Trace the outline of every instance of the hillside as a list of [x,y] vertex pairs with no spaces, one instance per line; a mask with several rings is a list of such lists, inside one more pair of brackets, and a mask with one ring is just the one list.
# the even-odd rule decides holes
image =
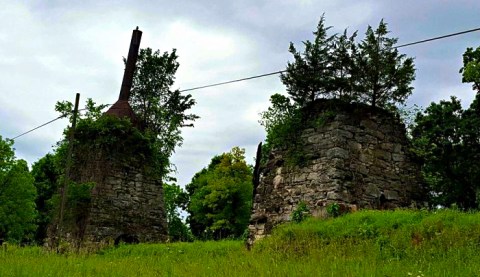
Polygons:
[[251,251],[246,250],[242,241],[230,241],[158,244],[123,245],[119,247],[106,249],[95,254],[56,254],[47,252],[37,247],[29,247],[3,246],[0,256],[0,276],[264,276],[478,276],[480,272],[480,213],[464,213],[452,210],[434,212],[398,210],[396,211],[363,211],[328,220],[311,219],[299,224],[287,224],[275,229],[273,235],[258,242]]

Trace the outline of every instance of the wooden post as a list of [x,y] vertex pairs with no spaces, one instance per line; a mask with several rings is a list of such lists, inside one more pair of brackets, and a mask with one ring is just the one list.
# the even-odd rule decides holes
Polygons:
[[73,113],[72,125],[70,129],[69,136],[69,140],[68,138],[69,144],[68,153],[66,159],[66,165],[64,178],[63,182],[63,186],[61,190],[61,199],[60,214],[57,229],[59,225],[61,226],[63,221],[65,205],[66,203],[68,185],[72,160],[73,148],[74,140],[74,136],[76,125],[80,95],[78,92],[76,95],[74,110]]

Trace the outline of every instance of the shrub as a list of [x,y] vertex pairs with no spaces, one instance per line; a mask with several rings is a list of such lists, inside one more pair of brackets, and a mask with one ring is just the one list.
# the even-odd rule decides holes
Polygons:
[[327,214],[331,217],[338,217],[340,214],[340,205],[337,203],[332,203],[328,205],[327,206]]
[[303,221],[307,218],[308,218],[309,214],[310,211],[305,202],[300,202],[295,210],[292,214],[292,220],[297,223],[299,223]]

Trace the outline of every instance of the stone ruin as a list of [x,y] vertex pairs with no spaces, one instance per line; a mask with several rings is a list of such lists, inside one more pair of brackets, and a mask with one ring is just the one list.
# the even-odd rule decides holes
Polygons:
[[[129,141],[122,145],[114,145],[114,149],[104,149],[101,145],[97,147],[94,140],[103,134],[96,134],[92,141],[81,141],[77,148],[73,151],[74,163],[72,167],[69,179],[78,184],[93,183],[89,200],[82,204],[80,211],[76,210],[72,218],[59,223],[55,227],[58,231],[50,231],[50,239],[52,243],[59,238],[73,243],[79,247],[88,243],[105,244],[124,242],[130,243],[143,242],[158,242],[167,240],[167,225],[164,204],[162,184],[149,165],[145,163],[144,153],[136,150],[144,148],[138,141]],[[133,33],[119,100],[102,116],[106,116],[127,119],[132,122],[133,128],[141,129],[128,102],[136,62],[142,33],[137,28]],[[107,134],[117,136],[113,139],[120,141],[128,139],[128,134]]]
[[314,217],[325,217],[328,204],[337,203],[341,210],[372,209],[390,209],[401,207],[420,206],[424,204],[425,192],[419,166],[409,149],[405,127],[396,116],[384,110],[371,108],[362,104],[349,104],[334,100],[317,100],[306,108],[310,121],[320,123],[316,126],[302,128],[297,140],[306,160],[305,165],[289,165],[287,157],[287,149],[273,149],[264,165],[257,165],[257,181],[254,180],[254,192],[253,209],[249,228],[251,241],[261,238],[271,233],[273,227],[278,224],[290,221],[293,213],[300,203],[304,202]]
[[[167,240],[167,225],[164,204],[162,183],[152,173],[147,166],[141,164],[142,159],[126,149],[124,153],[120,147],[113,157],[101,147],[90,153],[74,153],[82,156],[77,159],[71,177],[72,181],[79,183],[93,183],[90,202],[81,216],[77,216],[75,223],[71,222],[65,229],[71,235],[75,242],[84,244],[92,242],[105,244],[124,242],[130,243],[141,242],[158,242]],[[127,160],[121,157],[128,155]]]

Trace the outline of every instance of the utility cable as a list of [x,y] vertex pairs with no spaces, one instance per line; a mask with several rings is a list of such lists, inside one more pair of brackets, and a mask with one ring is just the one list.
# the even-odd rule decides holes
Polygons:
[[409,46],[423,43],[446,38],[460,35],[473,32],[480,31],[480,28],[474,28],[476,29],[472,29],[455,33],[450,34],[436,37],[423,40],[410,43],[403,44],[403,45],[396,46],[393,48],[398,48],[405,47]]
[[178,92],[183,92],[201,89],[211,87],[223,85],[232,83],[244,81],[253,79],[260,78],[272,75],[280,74],[281,73],[286,72],[286,70],[282,70],[280,71],[279,71],[263,74],[249,77],[238,79],[228,81],[201,86],[187,89],[181,90]]
[[[47,122],[40,125],[30,130],[18,135],[11,139],[12,140],[14,140],[22,136],[34,131],[38,129],[54,122],[60,119],[67,117],[68,114],[64,114],[60,116]],[[82,108],[84,109],[80,109],[77,111],[84,111],[88,109],[86,108]],[[106,106],[110,106],[113,104],[106,104]],[[73,112],[72,110],[71,112]]]
[[[244,81],[254,79],[280,74],[286,72],[286,70],[282,70],[263,74],[238,79],[222,82],[201,86],[191,88],[182,90],[179,91],[182,92],[197,90],[212,87],[224,85],[232,83]],[[393,47],[396,48],[401,48],[433,41],[465,34],[473,32],[480,31],[480,28],[476,28],[468,30],[449,34],[418,41],[404,44]],[[32,129],[17,136],[12,139],[13,140],[29,133],[53,122],[66,116],[67,115],[62,115],[62,116],[47,122]],[[82,109],[78,111],[86,110]]]
[[15,137],[11,139],[14,140],[20,137],[36,130],[49,124],[54,122],[55,121],[60,119],[66,117],[66,115],[62,115],[58,117],[45,123],[34,128],[21,134]]
[[[282,70],[274,72],[244,78],[228,81],[211,84],[182,90],[179,91],[182,92],[197,90],[205,88],[213,87],[238,82],[265,77],[267,76],[280,74],[286,72],[286,70]],[[477,28],[464,31],[449,34],[431,38],[414,42],[408,43],[393,47],[394,48],[400,48],[428,42],[442,39],[446,38],[460,35],[473,32],[480,31],[480,28]]]

